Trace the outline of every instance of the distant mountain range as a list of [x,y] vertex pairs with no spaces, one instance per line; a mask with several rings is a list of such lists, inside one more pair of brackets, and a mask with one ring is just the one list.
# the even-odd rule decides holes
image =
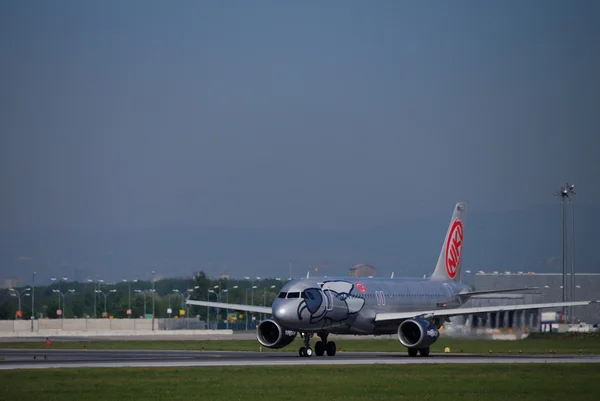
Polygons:
[[[330,230],[264,230],[209,228],[176,226],[129,232],[89,232],[61,230],[19,233],[0,233],[0,278],[16,277],[22,285],[30,282],[32,272],[37,271],[36,281],[47,282],[51,276],[66,276],[70,280],[103,279],[107,281],[118,281],[125,279],[150,280],[153,269],[159,277],[185,277],[203,269],[211,277],[225,272],[234,277],[288,277],[290,259],[294,277],[305,276],[309,266],[322,265],[318,275],[346,275],[349,267],[358,263],[365,263],[377,268],[377,275],[418,276],[431,273],[436,262],[450,218],[450,213],[433,217],[402,221],[371,229],[342,231]],[[465,241],[463,269],[490,271],[516,271],[561,272],[561,223],[560,204],[541,206],[533,209],[494,213],[468,213],[465,228]],[[576,270],[582,272],[600,272],[600,211],[600,207],[578,204],[576,208]]]

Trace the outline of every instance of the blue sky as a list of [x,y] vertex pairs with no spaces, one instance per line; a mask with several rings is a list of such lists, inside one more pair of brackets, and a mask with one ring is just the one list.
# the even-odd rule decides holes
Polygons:
[[2,191],[2,229],[79,228],[89,230],[122,230],[182,223],[201,226],[270,228],[365,228],[415,216],[444,215],[458,200],[466,200],[473,211],[504,211],[557,202],[551,194],[568,180],[577,183],[580,202],[600,205],[598,137],[600,130],[600,2],[591,1],[361,1],[232,1],[224,2],[190,1],[18,2],[0,2],[0,187]]

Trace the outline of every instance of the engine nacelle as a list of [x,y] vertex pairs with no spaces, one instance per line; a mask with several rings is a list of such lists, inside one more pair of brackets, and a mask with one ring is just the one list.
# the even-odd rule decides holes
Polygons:
[[290,344],[294,340],[297,335],[296,331],[284,329],[278,323],[271,319],[269,319],[261,322],[257,327],[257,338],[260,344],[268,348],[276,349],[284,347]]
[[398,338],[401,344],[409,348],[424,348],[429,346],[435,342],[439,337],[439,331],[436,325],[428,321],[417,319],[408,319],[400,324],[398,330]]

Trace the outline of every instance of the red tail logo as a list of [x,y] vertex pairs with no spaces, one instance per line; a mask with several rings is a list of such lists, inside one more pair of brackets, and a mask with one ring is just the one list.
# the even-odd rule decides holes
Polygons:
[[461,262],[463,238],[463,234],[464,234],[462,222],[457,219],[454,222],[451,228],[447,242],[445,255],[446,263],[446,271],[449,277],[453,279],[455,277]]

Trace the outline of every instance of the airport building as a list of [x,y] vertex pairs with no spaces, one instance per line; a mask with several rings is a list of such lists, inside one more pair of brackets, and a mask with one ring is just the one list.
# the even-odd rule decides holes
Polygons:
[[6,289],[15,288],[17,287],[17,283],[19,282],[18,278],[14,277],[7,277],[2,280],[3,282],[3,286],[2,288]]
[[350,277],[365,277],[374,276],[376,275],[376,271],[372,266],[365,264],[356,264],[349,269],[349,273],[348,273]]
[[[532,303],[562,302],[562,273],[504,272],[495,272],[489,273],[480,271],[475,274],[472,281],[476,290],[480,291],[530,287],[537,287],[537,290],[525,292],[521,294],[513,293],[502,294],[498,296],[470,300],[466,306],[480,306],[506,304],[521,303],[527,304]],[[595,300],[600,299],[600,273],[575,273],[575,280],[574,301]],[[582,322],[592,324],[600,323],[600,303],[587,306],[572,307],[573,323]],[[567,274],[567,288],[569,288],[570,274]],[[569,309],[564,311],[566,316],[570,316]],[[557,308],[556,312],[563,312],[562,308]],[[567,301],[572,299],[567,292]],[[527,322],[530,317],[526,316],[524,321]],[[517,321],[523,321],[520,316]],[[468,280],[470,277],[462,277]]]

